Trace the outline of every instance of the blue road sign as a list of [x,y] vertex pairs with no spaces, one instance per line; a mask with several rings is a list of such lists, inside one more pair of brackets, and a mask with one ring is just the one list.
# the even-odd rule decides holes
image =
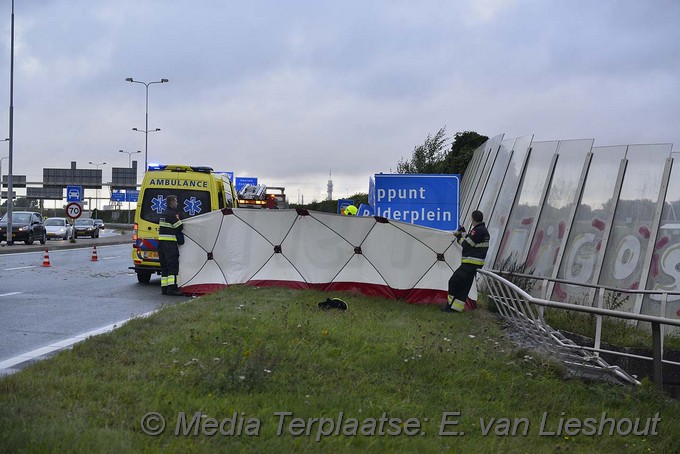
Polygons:
[[369,179],[369,186],[368,203],[371,207],[375,207],[376,206],[375,193],[375,179],[372,175]]
[[351,199],[338,199],[337,212],[337,214],[342,214],[343,211],[347,206],[355,204],[353,203],[355,202]]
[[83,197],[83,190],[82,186],[67,186],[66,190],[67,202],[81,202]]
[[236,176],[234,185],[237,192],[239,191],[248,184],[255,186],[258,184],[258,178],[256,177],[237,177]]
[[453,231],[459,227],[459,175],[444,175],[376,174],[374,194],[375,198],[374,210],[376,215],[391,219],[443,230]]
[[233,184],[234,182],[234,172],[228,171],[222,171],[218,172],[214,172],[217,174],[226,175]]
[[111,196],[111,200],[117,202],[121,202],[125,201],[125,193],[124,193],[121,191],[112,191]]
[[357,216],[373,216],[373,208],[369,205],[364,204],[360,204],[358,208]]
[[137,190],[127,190],[125,196],[125,200],[128,202],[137,202],[138,200],[139,195],[139,191]]

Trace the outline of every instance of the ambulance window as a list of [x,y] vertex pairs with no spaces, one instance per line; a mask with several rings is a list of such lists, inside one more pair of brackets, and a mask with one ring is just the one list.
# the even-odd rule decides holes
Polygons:
[[178,197],[178,210],[182,219],[209,212],[212,210],[210,194],[208,191],[182,190],[175,190],[164,188],[160,189],[145,189],[143,197],[141,211],[141,218],[149,222],[157,223],[161,214],[166,208],[166,196],[172,193]]
[[218,204],[219,208],[224,208],[225,206],[223,192],[221,189],[218,193]]

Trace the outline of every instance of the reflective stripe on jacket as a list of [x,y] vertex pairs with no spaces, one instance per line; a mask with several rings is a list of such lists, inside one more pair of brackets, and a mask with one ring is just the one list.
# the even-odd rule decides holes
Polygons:
[[474,264],[472,265],[483,266],[485,263],[485,259],[489,246],[490,235],[484,223],[480,223],[475,226],[463,237],[458,238],[458,242],[462,247],[462,258],[461,263]]
[[183,224],[178,212],[170,208],[167,208],[160,217],[159,226],[159,233],[158,237],[159,241],[171,241],[176,242],[177,240],[176,233],[182,230]]

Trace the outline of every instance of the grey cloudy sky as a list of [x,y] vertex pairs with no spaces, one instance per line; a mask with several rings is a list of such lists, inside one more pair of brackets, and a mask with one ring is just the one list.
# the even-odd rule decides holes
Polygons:
[[[131,131],[132,126],[144,130],[144,86],[123,81],[128,76],[145,82],[167,77],[171,83],[150,86],[149,128],[163,131],[149,134],[149,162],[203,164],[241,176],[257,176],[265,185],[285,185],[291,201],[297,201],[297,190],[305,195],[305,202],[324,199],[329,169],[333,172],[336,197],[368,190],[369,175],[394,170],[400,158],[410,158],[413,148],[445,125],[450,136],[459,131],[472,130],[491,137],[505,132],[506,138],[534,134],[536,140],[594,138],[596,146],[636,143],[674,143],[674,151],[680,150],[680,2],[623,0],[521,1],[487,0],[454,1],[348,0],[255,0],[244,2],[209,0],[15,0],[14,172],[33,181],[42,180],[42,167],[69,168],[71,160],[88,169],[88,161],[107,162],[103,175],[109,182],[112,168],[127,166],[128,157],[117,150],[144,150],[144,134]],[[0,136],[8,136],[10,0],[0,0],[0,107]],[[6,145],[0,145],[0,156],[7,155]]]

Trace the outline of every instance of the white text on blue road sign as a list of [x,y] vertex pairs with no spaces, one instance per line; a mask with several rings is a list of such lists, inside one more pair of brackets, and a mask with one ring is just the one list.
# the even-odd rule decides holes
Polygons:
[[412,175],[376,174],[375,179],[375,215],[398,221],[406,222],[443,230],[454,230],[458,227],[459,175]]
[[255,186],[258,184],[258,178],[256,177],[236,177],[234,185],[236,190],[239,191],[245,187],[248,184]]
[[388,202],[395,200],[425,200],[425,187],[415,188],[407,189],[403,188],[397,189],[392,188],[388,189],[380,188],[377,192],[378,202],[385,200]]
[[423,208],[411,207],[413,208],[395,207],[396,208],[389,207],[385,208],[379,209],[379,215],[386,218],[406,222],[420,224],[419,221],[440,222],[451,222],[454,218],[452,212],[448,210],[437,208],[435,210]]

